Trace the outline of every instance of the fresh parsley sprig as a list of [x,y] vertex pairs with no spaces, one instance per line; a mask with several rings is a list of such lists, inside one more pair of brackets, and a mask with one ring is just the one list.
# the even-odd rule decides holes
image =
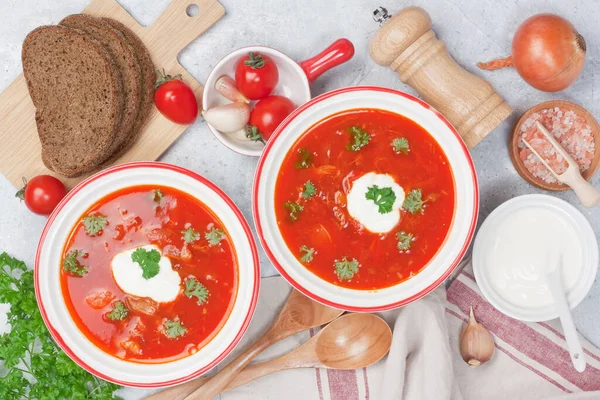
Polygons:
[[306,245],[302,245],[300,248],[300,252],[303,253],[300,259],[302,263],[303,262],[306,263],[310,263],[313,259],[314,258],[315,250],[314,248],[310,248]]
[[316,188],[313,183],[309,180],[304,184],[304,187],[302,193],[302,198],[307,199],[311,198],[311,197],[317,193]]
[[409,153],[410,149],[409,143],[407,139],[403,137],[399,138],[397,138],[393,139],[391,144],[394,149],[395,152],[400,154],[404,154],[405,155]]
[[299,217],[304,208],[303,206],[295,202],[290,201],[286,201],[288,202],[284,203],[284,208],[289,212],[289,216],[292,222],[293,221],[297,221]]
[[396,195],[391,187],[385,187],[381,188],[376,185],[372,185],[368,190],[364,197],[368,200],[372,200],[378,207],[378,212],[381,214],[385,214],[391,212],[393,208],[394,203],[396,200]]
[[89,236],[96,236],[100,235],[107,224],[107,219],[104,215],[100,214],[94,214],[84,217],[82,221],[86,232]]
[[181,232],[185,243],[190,244],[200,239],[200,234],[191,227],[190,227],[185,230]]
[[163,325],[165,334],[166,337],[170,339],[175,339],[185,335],[187,328],[178,320],[166,320]]
[[78,249],[74,249],[69,252],[63,261],[62,267],[64,271],[69,273],[73,276],[78,277],[82,277],[86,275],[88,271],[88,266],[82,265],[79,260],[79,258],[84,257],[88,254],[83,251]]
[[312,155],[307,149],[303,148],[299,148],[297,152],[298,152],[298,159],[295,163],[295,168],[298,169],[305,169],[311,166],[312,165],[313,159]]
[[150,279],[157,275],[160,271],[159,262],[161,258],[161,254],[155,249],[149,250],[142,248],[138,248],[132,253],[131,258],[133,262],[137,263],[141,267],[143,272],[142,277],[145,279]]
[[196,297],[198,305],[204,304],[207,300],[210,293],[208,289],[194,277],[189,277],[185,282],[185,288],[184,295],[189,298]]
[[420,212],[423,213],[424,209],[423,207],[426,202],[427,201],[422,199],[422,189],[412,189],[406,197],[403,203],[403,208],[405,209],[413,215]]
[[369,133],[362,129],[358,126],[352,126],[347,129],[350,134],[352,139],[351,143],[347,144],[346,148],[351,151],[358,151],[369,143],[371,137]]
[[346,281],[351,279],[358,272],[359,266],[359,262],[355,259],[350,260],[352,261],[347,260],[347,257],[345,257],[341,260],[334,262],[335,271],[340,281]]
[[399,231],[401,232],[397,232],[397,246],[400,251],[406,251],[410,249],[411,248],[414,237],[415,236],[411,233],[407,233],[403,231]]
[[215,227],[212,227],[210,230],[205,233],[205,238],[208,242],[210,247],[211,246],[215,246],[219,244],[225,237],[225,232],[222,230]]
[[106,318],[112,321],[121,321],[125,319],[129,314],[129,310],[122,301],[118,301],[113,304],[113,308],[110,312],[106,314]]

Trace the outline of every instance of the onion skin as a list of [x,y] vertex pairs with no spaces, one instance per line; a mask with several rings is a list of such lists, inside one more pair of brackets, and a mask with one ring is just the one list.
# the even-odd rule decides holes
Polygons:
[[544,92],[555,92],[565,89],[574,83],[581,73],[584,65],[586,49],[586,42],[570,22],[559,16],[552,14],[539,14],[531,17],[522,23],[515,33],[512,44],[512,57],[504,60],[495,60],[488,63],[479,63],[479,68],[491,70],[508,66],[513,66],[524,80],[533,87]]

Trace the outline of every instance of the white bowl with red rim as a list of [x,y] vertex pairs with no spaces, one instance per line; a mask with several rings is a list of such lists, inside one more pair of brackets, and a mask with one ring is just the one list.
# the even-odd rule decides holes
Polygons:
[[[323,51],[309,59],[298,63],[280,51],[266,46],[251,46],[238,49],[228,54],[218,62],[210,73],[205,83],[202,100],[202,107],[203,111],[226,104],[232,103],[215,90],[215,84],[218,79],[225,75],[235,79],[235,70],[239,60],[251,52],[263,54],[271,58],[277,66],[279,75],[279,81],[272,94],[287,97],[298,107],[311,99],[310,84],[322,74],[330,69],[351,59],[354,54],[354,45],[347,39],[338,39]],[[249,156],[260,157],[265,145],[260,142],[253,142],[246,138],[244,132],[228,133],[223,133],[207,123],[210,130],[220,142],[230,149],[240,154]]]
[[[257,302],[260,279],[260,269],[256,245],[249,227],[240,211],[230,198],[214,184],[194,172],[172,165],[156,162],[139,162],[120,165],[107,169],[83,181],[68,193],[49,218],[41,236],[36,255],[34,277],[37,302],[46,325],[55,341],[69,357],[81,367],[100,378],[120,385],[142,388],[157,388],[179,384],[195,378],[208,371],[226,357],[241,339],[251,321]],[[60,271],[62,250],[73,227],[89,207],[107,195],[124,188],[139,185],[157,185],[175,188],[200,200],[220,219],[229,235],[238,258],[238,287],[234,305],[224,325],[211,341],[194,354],[175,361],[159,364],[143,364],[122,360],[106,353],[94,345],[79,329],[73,321],[63,297],[60,281]]]
[[[472,239],[477,220],[479,201],[478,184],[472,159],[460,135],[442,115],[424,102],[408,94],[390,89],[378,87],[350,87],[326,93],[313,99],[296,110],[284,120],[268,142],[257,167],[253,191],[253,214],[260,241],[271,261],[283,277],[298,290],[309,297],[324,304],[349,311],[368,312],[380,311],[400,307],[418,299],[435,289],[448,277],[463,257]],[[303,266],[289,250],[279,230],[275,210],[274,194],[278,174],[283,161],[290,149],[307,130],[320,121],[334,114],[344,111],[364,108],[385,110],[408,117],[423,127],[436,140],[447,156],[454,177],[455,193],[455,209],[452,224],[444,243],[427,265],[415,276],[399,284],[384,289],[367,291],[344,288],[323,280]]]

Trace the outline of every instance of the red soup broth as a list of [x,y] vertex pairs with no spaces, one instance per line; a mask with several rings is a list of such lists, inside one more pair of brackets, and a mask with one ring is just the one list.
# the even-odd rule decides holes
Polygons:
[[[224,325],[233,307],[238,284],[237,259],[234,248],[222,223],[203,203],[191,196],[173,188],[157,186],[137,186],[120,190],[103,198],[91,207],[72,230],[63,251],[63,261],[73,249],[81,251],[79,262],[87,267],[87,273],[80,277],[61,269],[62,292],[71,316],[82,333],[98,347],[110,355],[133,362],[146,363],[158,363],[171,361],[191,355],[210,341]],[[181,277],[180,291],[175,300],[168,303],[157,303],[148,298],[138,298],[122,291],[114,280],[111,268],[111,260],[119,252],[150,244],[156,245],[170,260],[173,268]],[[198,298],[185,296],[185,280],[194,277],[210,292],[203,304]],[[87,233],[82,219],[90,215],[106,216],[106,225],[95,237]],[[185,327],[185,334],[175,338],[166,337],[164,325],[167,320],[177,321]],[[122,301],[130,311],[123,321],[108,320],[107,316],[118,301]],[[222,240],[216,245],[210,245],[204,235],[213,228],[222,230]],[[185,244],[182,232],[190,226],[199,234],[196,241]],[[156,197],[156,190],[160,191],[162,198]],[[130,304],[139,304],[132,308]]]
[[[276,215],[280,232],[289,249],[306,268],[324,280],[343,287],[362,290],[373,290],[393,286],[418,274],[436,254],[446,239],[452,223],[455,203],[454,179],[446,156],[437,142],[427,131],[415,122],[401,115],[377,109],[356,109],[333,115],[319,122],[302,135],[288,153],[282,164],[276,184],[275,195]],[[345,200],[354,180],[369,172],[390,175],[403,188],[406,196],[412,189],[421,189],[424,202],[423,213],[411,214],[402,208],[400,221],[391,232],[383,234],[370,232],[348,214]],[[358,151],[351,151],[346,147],[354,141],[348,130],[352,126],[359,127],[370,134],[370,141]],[[341,279],[336,272],[335,263],[344,259],[357,260],[360,266],[351,279]],[[409,250],[401,251],[398,246],[397,232],[409,233],[414,236]],[[391,142],[398,138],[406,138],[411,149],[405,154],[396,151]],[[290,210],[283,205],[290,200],[304,207],[295,220],[290,217]],[[307,199],[301,195],[308,180],[316,187],[316,194]],[[311,262],[302,261],[302,246],[315,250]],[[297,168],[307,151],[312,161],[308,168]]]

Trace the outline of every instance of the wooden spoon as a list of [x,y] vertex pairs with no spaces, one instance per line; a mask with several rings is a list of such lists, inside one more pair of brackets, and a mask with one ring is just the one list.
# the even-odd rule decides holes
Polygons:
[[[322,368],[346,370],[361,368],[374,364],[387,354],[391,345],[392,333],[387,323],[377,316],[370,314],[348,314],[333,321],[308,341],[294,350],[278,358],[259,364],[248,366],[228,384],[224,391],[232,389],[269,374],[280,371],[297,368]],[[177,387],[169,389],[149,397],[146,399],[160,399],[181,400],[195,389],[199,388],[211,378],[201,378]],[[177,391],[181,386],[186,386],[185,393]]]
[[[295,290],[293,290],[279,315],[264,335],[257,341],[216,375],[209,379],[205,385],[206,392],[203,387],[202,393],[193,393],[188,399],[206,398],[210,399],[222,391],[241,370],[245,367],[259,354],[273,344],[295,334],[308,329],[326,324],[341,315],[343,311],[323,305],[308,298]],[[182,385],[171,388],[146,398],[154,400],[162,399],[169,400],[182,397],[189,394],[205,382],[196,383],[200,380],[195,380]]]

